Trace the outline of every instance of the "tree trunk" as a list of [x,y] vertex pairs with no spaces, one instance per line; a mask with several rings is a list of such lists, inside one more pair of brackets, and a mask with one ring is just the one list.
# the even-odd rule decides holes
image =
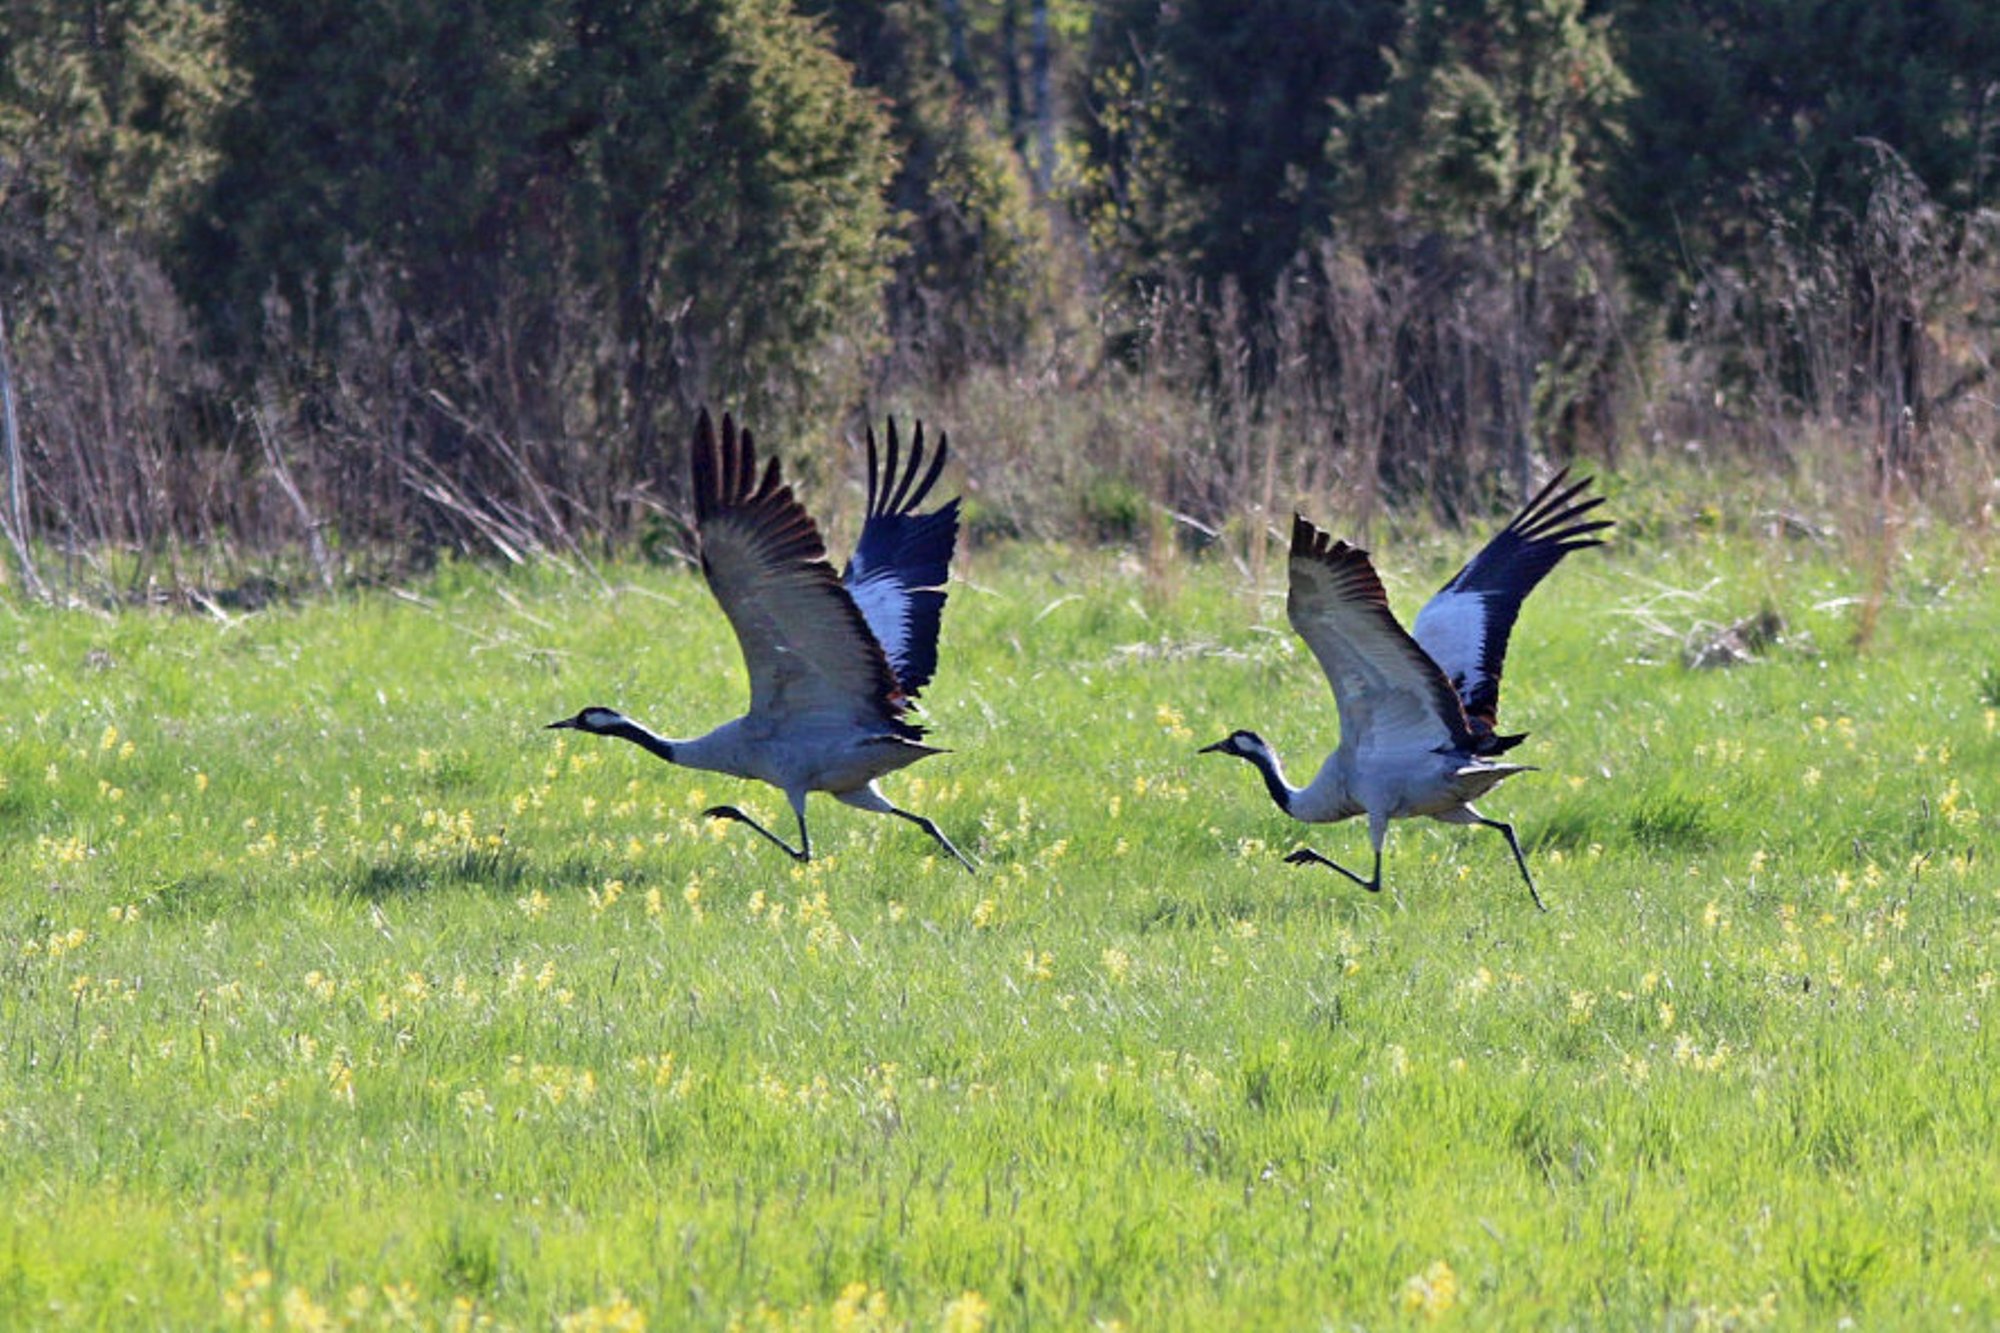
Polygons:
[[1007,130],[1015,151],[1025,156],[1026,142],[1026,113],[1018,50],[1018,0],[1004,0],[1000,18],[1000,34]]
[[1051,61],[1048,0],[1033,0],[1032,49],[1032,74],[1036,145],[1034,173],[1038,194],[1046,199],[1051,189],[1054,163],[1054,112],[1050,86],[1050,69]]
[[977,94],[977,79],[969,54],[962,0],[941,0],[948,39],[950,69],[962,92],[971,97]]
[[0,310],[0,448],[4,448],[6,475],[6,501],[4,516],[6,535],[13,550],[23,591],[37,600],[47,600],[47,591],[34,564],[29,540],[23,469],[10,360],[8,353],[4,310]]

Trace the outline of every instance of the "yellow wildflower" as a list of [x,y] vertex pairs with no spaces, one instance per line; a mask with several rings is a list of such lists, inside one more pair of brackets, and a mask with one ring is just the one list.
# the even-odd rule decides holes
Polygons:
[[1421,1274],[1410,1276],[1403,1285],[1400,1302],[1404,1313],[1420,1313],[1427,1318],[1437,1318],[1451,1310],[1457,1303],[1459,1291],[1458,1279],[1448,1264],[1441,1259],[1433,1261]]
[[968,1289],[945,1306],[940,1323],[940,1333],[983,1333],[990,1321],[991,1308],[987,1301],[976,1291]]
[[867,1282],[857,1281],[847,1285],[833,1304],[831,1311],[832,1326],[836,1333],[870,1333],[891,1328],[888,1299],[885,1289],[872,1289]]
[[557,1324],[558,1333],[643,1333],[647,1326],[645,1315],[621,1293],[614,1293],[613,1299],[604,1306],[592,1305],[576,1312],[558,1317]]
[[339,1322],[330,1311],[316,1303],[305,1289],[296,1285],[288,1289],[282,1301],[285,1328],[303,1333],[331,1333],[339,1327]]

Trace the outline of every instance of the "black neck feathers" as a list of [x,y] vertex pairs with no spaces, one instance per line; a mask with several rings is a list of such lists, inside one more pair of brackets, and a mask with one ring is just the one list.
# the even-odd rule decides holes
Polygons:
[[1285,782],[1275,757],[1267,747],[1249,751],[1244,755],[1258,770],[1273,801],[1287,814],[1291,813],[1292,792]]
[[601,733],[629,741],[647,750],[668,763],[677,763],[674,743],[629,720],[622,720]]

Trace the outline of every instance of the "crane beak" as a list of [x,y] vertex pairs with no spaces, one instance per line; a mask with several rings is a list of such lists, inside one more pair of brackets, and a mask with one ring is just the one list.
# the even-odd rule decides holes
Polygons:
[[1204,754],[1214,752],[1228,752],[1229,739],[1225,739],[1203,747],[1197,753]]
[[572,717],[560,720],[547,724],[544,729],[581,729],[577,718]]

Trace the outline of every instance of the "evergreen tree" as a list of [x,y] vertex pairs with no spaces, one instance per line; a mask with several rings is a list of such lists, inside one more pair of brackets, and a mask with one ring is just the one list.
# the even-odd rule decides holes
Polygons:
[[820,0],[800,8],[824,17],[860,85],[880,92],[887,105],[900,162],[890,190],[900,248],[887,300],[891,337],[912,362],[907,371],[950,378],[977,361],[1006,361],[1022,350],[1053,304],[1054,242],[1046,219],[1030,198],[1026,173],[1003,136],[992,131],[976,100],[976,81],[959,16],[959,55],[947,56],[953,37],[945,17],[909,0]]
[[1248,7],[1222,0],[1190,0],[1167,6],[1152,0],[1105,0],[1092,29],[1082,130],[1085,164],[1078,200],[1098,248],[1124,278],[1153,282],[1169,271],[1187,272],[1213,290],[1228,280],[1255,306],[1269,299],[1284,268],[1331,224],[1338,174],[1325,146],[1342,107],[1380,88],[1388,72],[1382,54],[1395,35],[1401,6],[1392,0],[1276,0]]
[[104,225],[155,241],[200,192],[213,167],[212,124],[230,93],[230,68],[222,56],[222,19],[208,0],[10,0],[0,15],[0,221],[7,244],[24,244],[35,234],[62,248],[75,242],[74,228]]
[[[233,11],[229,49],[247,84],[220,129],[223,166],[192,229],[181,283],[235,348],[252,347],[264,292],[274,287],[298,313],[322,304],[358,263],[387,276],[404,317],[476,358],[502,311],[518,327],[548,332],[561,309],[608,311],[605,342],[624,350],[620,386],[602,404],[602,419],[626,421],[645,443],[662,414],[709,394],[799,396],[830,346],[858,356],[876,335],[888,216],[882,193],[893,164],[881,116],[815,27],[778,0],[472,0],[447,6],[382,0],[268,0]],[[516,355],[551,355],[550,338],[530,337]]]
[[[1503,387],[1497,396],[1517,488],[1528,489],[1530,450],[1566,404],[1559,383],[1574,373],[1551,363],[1551,335],[1583,272],[1554,251],[1575,236],[1593,200],[1604,151],[1619,132],[1618,112],[1631,89],[1614,55],[1607,19],[1587,17],[1583,0],[1422,0],[1410,10],[1384,91],[1364,99],[1333,139],[1334,156],[1350,163],[1348,207],[1366,219],[1362,232],[1379,242],[1392,235],[1425,234],[1440,237],[1474,276],[1504,292],[1507,316],[1491,349]],[[1569,281],[1550,283],[1552,261]]]
[[2000,147],[2000,7],[1983,0],[1929,0],[1917,5],[1873,0],[1619,0],[1611,7],[1623,37],[1624,61],[1637,89],[1628,142],[1611,185],[1628,262],[1647,290],[1672,301],[1695,285],[1705,265],[1740,262],[1775,223],[1805,240],[1854,241],[1883,168],[1883,147],[1905,164],[1935,203],[1957,218],[1969,218],[1993,201],[1993,160]]
[[[1959,262],[1993,200],[1992,165],[2000,140],[2000,7],[1981,0],[1891,4],[1873,0],[1617,0],[1615,6],[1638,91],[1629,144],[1612,184],[1627,270],[1672,316],[1671,330],[1729,344],[1716,388],[1750,412],[1814,410],[1840,417],[1873,415],[1888,469],[1911,474],[1925,463],[1918,449],[1935,405],[1988,373],[1977,357],[1944,389],[1932,367],[1942,349],[1930,326],[1941,312],[1962,319],[1969,276]],[[1698,311],[1708,326],[1689,328],[1688,311]]]

